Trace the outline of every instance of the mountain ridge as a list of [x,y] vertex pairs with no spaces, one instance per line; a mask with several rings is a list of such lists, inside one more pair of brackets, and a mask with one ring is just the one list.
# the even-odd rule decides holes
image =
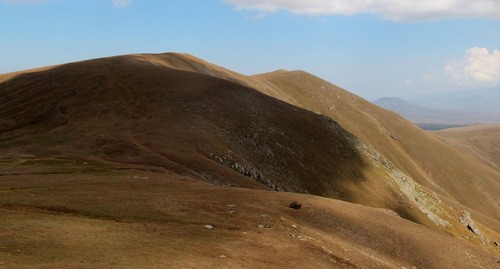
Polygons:
[[499,203],[493,196],[499,190],[498,171],[473,156],[469,156],[449,146],[434,135],[422,131],[406,120],[317,77],[302,71],[280,71],[251,76],[242,75],[185,54],[139,54],[98,59],[58,66],[37,72],[19,73],[12,77],[0,75],[0,149],[3,156],[14,158],[22,156],[65,158],[85,158],[121,164],[147,166],[149,170],[176,175],[217,185],[294,192],[317,195],[392,210],[404,218],[459,238],[468,235],[469,242],[485,249],[494,249],[491,242],[473,235],[459,220],[463,210],[471,211],[483,235],[489,238],[498,238]]
[[[294,81],[295,85],[299,85],[299,88],[287,87],[273,87],[273,83],[276,83],[276,77],[272,76],[268,81],[261,81],[255,80],[260,76],[247,77],[233,72],[208,63],[193,57],[185,54],[161,54],[156,58],[151,55],[131,55],[124,58],[119,57],[109,58],[105,60],[114,61],[137,64],[141,69],[147,66],[140,63],[145,59],[153,62],[154,67],[160,65],[166,66],[175,64],[174,70],[179,70],[198,71],[210,77],[228,80],[232,82],[238,80],[247,86],[259,89],[263,93],[306,109],[318,113],[323,113],[335,120],[340,121],[342,126],[346,126],[349,131],[355,135],[360,137],[363,141],[369,141],[368,144],[375,145],[375,149],[381,151],[384,156],[389,155],[382,150],[388,146],[379,146],[368,138],[358,129],[367,128],[356,122],[347,123],[342,117],[351,109],[354,104],[361,101],[362,104],[356,106],[361,107],[368,107],[370,104],[337,87],[326,86],[328,83],[302,71],[296,72],[289,72],[274,74],[287,79],[287,82]],[[333,109],[329,109],[334,103],[327,104],[319,102],[323,96],[313,96],[321,90],[328,95],[344,102],[349,105],[342,107],[338,107]],[[388,131],[383,131],[386,140],[390,140],[392,145],[397,144],[396,133],[393,138]],[[367,117],[366,113],[361,115],[352,113],[349,117],[353,118],[362,116]],[[304,92],[304,89],[309,89],[311,88],[317,88],[316,92]],[[301,81],[307,81],[311,85],[300,85],[297,79]],[[405,129],[415,129],[405,122]],[[286,93],[281,89],[294,89],[294,91]],[[108,72],[108,67],[102,66],[104,72]],[[328,112],[339,112],[335,115],[328,115]],[[333,89],[336,91],[329,91],[327,94],[324,89]],[[429,186],[425,181],[419,180],[420,183]],[[300,101],[311,100],[304,104],[300,104]],[[381,119],[374,119],[372,116],[372,120],[378,121]],[[397,158],[388,158],[393,161]],[[188,57],[187,61],[182,57]],[[137,58],[140,62],[135,62]],[[181,64],[177,63],[181,59]]]

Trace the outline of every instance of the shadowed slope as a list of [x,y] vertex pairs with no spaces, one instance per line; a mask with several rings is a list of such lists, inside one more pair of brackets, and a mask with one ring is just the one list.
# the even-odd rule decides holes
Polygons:
[[[43,267],[52,268],[122,268],[126,267],[143,268],[242,268],[402,268],[494,268],[496,261],[494,257],[457,239],[403,219],[389,211],[308,195],[223,187],[187,180],[183,177],[135,170],[111,170],[128,166],[113,166],[79,161],[47,159],[40,160],[32,159],[0,159],[0,172],[22,168],[24,175],[5,175],[0,177],[0,265],[9,268]],[[81,171],[98,170],[100,173],[57,174],[63,167]],[[299,211],[288,208],[288,203],[294,200],[302,202],[304,207]],[[48,174],[29,174],[41,169]]]
[[362,141],[371,146],[420,184],[450,199],[456,200],[463,205],[498,219],[500,218],[500,200],[496,197],[500,189],[500,173],[481,161],[447,145],[433,135],[423,131],[398,115],[394,113],[378,107],[367,101],[340,88],[305,72],[299,71],[288,72],[283,70],[255,76],[245,76],[206,62],[190,55],[184,54],[164,54],[162,55],[136,55],[143,61],[172,67],[186,61],[190,63],[181,65],[183,69],[238,82],[253,88],[268,95],[313,112],[320,113],[336,121],[343,127]]
[[[95,159],[146,166],[148,170],[170,173],[221,185],[310,193],[393,210],[403,217],[462,238],[472,233],[458,221],[460,213],[451,207],[463,209],[465,205],[474,209],[473,215],[489,227],[480,226],[484,233],[496,239],[498,228],[498,172],[450,147],[401,118],[337,87],[304,72],[281,71],[252,77],[238,74],[187,55],[163,54],[121,56],[64,65],[45,70],[0,77],[0,145],[2,156],[64,157],[74,159]],[[472,237],[471,242],[491,249],[493,242]],[[440,199],[433,191],[440,193]]]
[[[108,161],[156,166],[158,171],[168,171],[217,184],[253,188],[263,188],[315,194],[375,206],[391,208],[406,218],[423,223],[429,220],[419,210],[400,198],[403,194],[396,188],[385,182],[386,172],[370,164],[370,160],[360,156],[356,138],[330,119],[265,95],[249,87],[251,78],[235,83],[238,79],[236,74],[215,66],[205,65],[185,55],[167,54],[167,55],[125,56],[94,60],[64,65],[41,72],[22,74],[0,85],[4,107],[0,106],[1,133],[0,138],[2,151],[13,156],[25,154],[79,158],[100,158]],[[368,176],[371,182],[365,182]]]
[[288,95],[287,101],[298,106],[320,113],[332,118],[349,131],[366,143],[372,146],[395,165],[422,185],[444,196],[455,199],[461,203],[498,219],[500,215],[500,202],[497,197],[500,187],[500,174],[483,163],[450,147],[431,134],[428,134],[396,114],[380,108],[368,102],[329,83],[304,72],[296,71],[264,74],[256,77],[270,82]]
[[138,61],[132,56],[103,59],[65,65],[45,71],[20,75],[0,85],[1,99],[0,111],[2,151],[40,156],[93,156],[113,161],[154,165],[164,169],[214,183],[259,188],[265,186],[274,189],[328,195],[335,192],[339,198],[344,192],[341,181],[358,182],[365,177],[361,172],[364,165],[356,150],[349,139],[350,135],[339,126],[325,118],[262,94],[245,86],[229,81],[201,74]]
[[367,144],[372,146],[385,157],[420,184],[448,198],[459,201],[463,205],[498,219],[500,218],[500,200],[496,197],[500,189],[500,173],[477,159],[447,145],[438,138],[421,130],[396,114],[376,106],[369,102],[338,87],[305,72],[299,71],[288,72],[283,70],[255,76],[245,76],[206,62],[190,55],[184,54],[166,54],[162,55],[136,55],[140,60],[161,65],[174,66],[186,61],[190,63],[182,65],[184,69],[238,82],[253,88],[268,95],[313,112],[320,113],[335,120],[344,128]]

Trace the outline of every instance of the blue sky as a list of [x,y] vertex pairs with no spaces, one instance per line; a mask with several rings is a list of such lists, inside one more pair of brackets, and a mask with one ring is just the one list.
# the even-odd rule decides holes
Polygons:
[[185,52],[244,74],[252,74],[272,71],[278,69],[303,69],[371,100],[383,96],[407,96],[468,89],[500,87],[500,0],[479,0],[475,1],[453,0],[396,1],[328,0],[303,1],[293,0],[106,0],[0,0],[0,73],[106,56],[135,53]]

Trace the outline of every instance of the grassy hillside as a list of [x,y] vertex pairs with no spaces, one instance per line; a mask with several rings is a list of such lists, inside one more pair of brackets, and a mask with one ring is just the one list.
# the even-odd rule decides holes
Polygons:
[[[215,268],[256,267],[277,268],[291,267],[312,268],[444,268],[494,268],[497,262],[494,257],[462,241],[398,217],[394,212],[308,195],[218,186],[188,179],[180,175],[149,172],[150,166],[111,165],[107,163],[79,161],[60,159],[2,158],[0,164],[2,175],[0,179],[0,267],[15,268],[35,267],[40,268],[118,268],[129,267],[152,268]],[[292,201],[302,202],[302,210],[293,210],[287,206]]]
[[[499,219],[500,215],[500,201],[495,198],[500,188],[498,171],[493,170],[486,164],[466,154],[447,145],[434,136],[423,131],[394,113],[382,109],[365,100],[327,82],[302,71],[294,71],[290,72],[282,70],[266,74],[251,76],[241,75],[186,54],[164,54],[162,55],[140,55],[134,56],[142,61],[172,68],[180,68],[239,83],[296,106],[331,118],[352,134],[376,150],[420,184],[442,195],[457,201],[463,205]],[[456,184],[457,178],[462,184]]]
[[[488,264],[499,251],[494,242],[499,242],[499,202],[496,196],[500,189],[500,171],[479,159],[449,145],[435,134],[427,133],[400,117],[314,76],[300,71],[281,71],[255,76],[244,76],[184,54],[163,54],[159,55],[133,55],[99,59],[0,76],[0,153],[3,158],[0,174],[0,188],[6,193],[3,210],[21,212],[13,229],[32,216],[41,214],[67,215],[102,220],[132,219],[132,223],[142,223],[142,218],[159,219],[184,216],[178,227],[202,220],[185,214],[209,209],[208,203],[233,195],[241,195],[240,203],[250,204],[260,196],[282,202],[292,199],[321,199],[292,193],[315,195],[365,205],[356,206],[343,202],[327,200],[324,210],[340,210],[343,206],[372,213],[341,217],[350,220],[343,223],[361,231],[370,227],[358,223],[367,216],[381,226],[386,217],[384,210],[369,209],[365,206],[389,209],[397,219],[391,231],[397,234],[396,238],[418,238],[408,250],[425,253],[431,239],[442,240],[443,246],[471,243],[476,246],[482,264]],[[118,197],[133,195],[136,181],[145,176],[135,176],[131,171],[147,171],[147,178],[158,178],[153,185],[161,189],[161,179],[174,190],[168,193],[169,203],[187,196],[197,200],[197,207],[161,209],[141,210],[148,216],[138,217],[133,208],[140,205],[154,205],[157,193],[152,186],[136,191],[144,195],[144,201],[120,199],[124,204],[108,207]],[[362,238],[375,237],[372,248],[389,256],[385,265],[423,263],[422,259],[403,255],[400,261],[392,255],[394,248],[379,244],[381,229]],[[309,214],[311,232],[318,229],[332,234],[332,223],[323,223],[322,219]],[[98,188],[110,193],[110,197],[79,192],[81,188],[102,179]],[[354,235],[344,240],[358,249],[364,241]],[[332,259],[347,268],[355,266],[337,256]],[[437,235],[420,239],[421,231],[433,230]],[[176,255],[187,246],[185,234],[180,234],[181,246]],[[51,189],[56,185],[64,190],[60,199]],[[268,244],[279,247],[281,238],[271,237]],[[17,239],[28,228],[24,226],[14,232]],[[399,225],[409,221],[414,223],[399,232]],[[55,235],[45,243],[54,244],[61,238]],[[80,180],[77,190],[71,190],[73,180]],[[217,214],[207,219],[219,222],[221,216]],[[24,184],[20,193],[12,184]],[[37,234],[27,233],[30,243]],[[439,269],[440,262],[426,264]],[[70,197],[90,199],[76,202]],[[122,175],[129,180],[118,184]],[[208,196],[202,190],[214,190]],[[146,236],[141,229],[137,237]],[[80,219],[73,219],[72,225],[76,225]],[[88,243],[100,242],[94,237]],[[39,196],[51,198],[38,201]],[[38,193],[27,193],[32,188]],[[439,239],[445,233],[448,239]],[[464,210],[472,213],[472,218]]]
[[478,125],[459,128],[454,128],[437,132],[435,133],[448,139],[445,141],[460,150],[466,151],[487,163],[493,167],[500,170],[500,125]]
[[[270,82],[290,95],[290,99],[296,105],[325,115],[333,119],[346,129],[373,147],[416,181],[440,194],[457,200],[462,204],[498,218],[499,214],[499,201],[491,198],[496,196],[500,186],[498,180],[499,176],[498,172],[460,152],[449,147],[431,135],[426,133],[394,113],[389,112],[374,105],[337,87],[310,75],[300,72],[288,72],[286,73],[265,75]],[[457,180],[461,180],[461,184],[455,184]]]

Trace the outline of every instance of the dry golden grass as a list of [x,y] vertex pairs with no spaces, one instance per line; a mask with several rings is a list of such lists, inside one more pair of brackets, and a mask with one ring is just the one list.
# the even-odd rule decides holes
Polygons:
[[500,170],[500,125],[477,125],[458,128],[453,128],[436,132],[435,133],[449,139],[445,141],[460,150],[467,152],[475,156],[481,160]]
[[[294,262],[309,267],[383,267],[452,268],[463,265],[488,268],[496,262],[493,256],[499,253],[493,242],[499,240],[499,171],[479,159],[449,145],[438,135],[425,132],[403,119],[327,82],[301,71],[281,71],[255,76],[244,76],[184,54],[132,55],[93,60],[0,76],[0,201],[6,227],[4,237],[13,236],[1,257],[7,265],[59,267],[76,266],[76,254],[85,253],[82,267],[132,266],[159,267],[235,267],[248,264],[252,267],[290,267]],[[463,208],[468,210],[490,242],[484,243],[457,221]],[[303,211],[291,211],[286,205],[293,200],[305,201]],[[442,218],[448,226],[436,225],[430,213]],[[69,226],[81,231],[73,238],[68,232]],[[29,251],[16,256],[20,246],[29,246]],[[234,213],[225,205],[235,203],[239,209]],[[296,233],[291,224],[297,224],[305,230]],[[50,225],[44,232],[32,227]],[[214,225],[214,229],[203,228],[204,223]],[[270,188],[290,193],[269,192]],[[57,230],[55,225],[63,225],[65,229]],[[151,180],[139,180],[146,175]]]
[[[60,174],[56,172],[59,165],[45,161],[37,164],[25,164],[24,175],[4,175],[0,177],[0,267],[15,268],[35,267],[40,268],[115,268],[131,267],[150,268],[233,268],[237,267],[258,268],[401,268],[494,268],[497,262],[494,257],[460,240],[398,217],[394,212],[314,196],[217,186],[187,179],[178,175],[142,171],[150,167],[143,167],[139,170],[119,165],[110,170],[107,164],[72,162],[74,167],[81,169],[109,169],[96,174],[67,174],[65,170]],[[303,205],[301,210],[289,209],[288,204],[297,200]],[[15,167],[14,163],[5,161],[0,168]],[[53,174],[39,174],[40,165]],[[210,224],[212,229],[204,228]]]

